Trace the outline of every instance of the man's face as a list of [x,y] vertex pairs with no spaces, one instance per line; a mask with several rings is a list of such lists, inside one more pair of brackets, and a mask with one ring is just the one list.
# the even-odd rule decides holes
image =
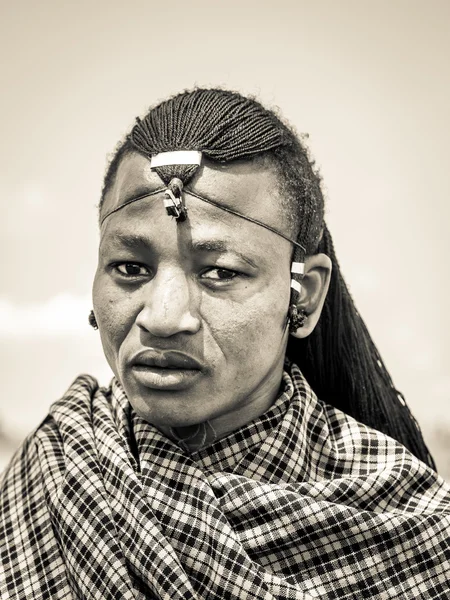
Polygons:
[[[107,218],[102,226],[98,266],[93,289],[94,309],[107,359],[137,413],[160,428],[186,426],[206,421],[227,420],[237,426],[265,411],[278,393],[287,339],[286,318],[290,294],[290,276],[291,244],[274,233],[204,202],[184,192],[189,219],[180,224],[166,214],[162,194],[140,200],[122,208]],[[190,186],[194,191],[278,229],[285,230],[274,173],[270,167],[251,162],[224,166],[203,166]],[[105,200],[103,214],[132,198],[162,186],[161,179],[150,169],[148,160],[137,153],[122,159],[115,181]]]

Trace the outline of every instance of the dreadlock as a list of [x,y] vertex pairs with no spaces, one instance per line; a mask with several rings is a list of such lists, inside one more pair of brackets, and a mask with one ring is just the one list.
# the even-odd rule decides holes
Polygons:
[[[295,247],[293,261],[303,262],[306,255],[322,252],[329,256],[332,262],[331,282],[320,320],[311,335],[304,339],[289,338],[287,357],[299,365],[312,388],[322,400],[342,410],[359,421],[398,440],[421,460],[435,469],[435,464],[425,444],[418,426],[401,395],[396,389],[363,321],[357,311],[340,271],[331,236],[324,222],[324,202],[319,176],[304,144],[293,131],[272,111],[268,110],[255,100],[233,92],[217,89],[196,89],[175,96],[153,107],[142,120],[138,119],[130,134],[119,147],[106,173],[100,210],[105,196],[112,184],[120,162],[125,155],[136,151],[148,157],[158,153],[179,150],[197,150],[210,160],[225,163],[237,160],[254,160],[265,157],[275,169],[281,198],[288,200],[285,209],[290,227],[305,250]],[[171,165],[157,168],[157,173],[167,186],[175,176],[185,185],[194,175],[198,165]],[[292,289],[291,307],[297,304],[298,292]],[[300,281],[301,276],[293,274]]]

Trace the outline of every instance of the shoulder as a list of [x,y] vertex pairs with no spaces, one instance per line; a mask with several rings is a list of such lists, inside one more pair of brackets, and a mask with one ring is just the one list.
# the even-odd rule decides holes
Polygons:
[[88,414],[93,399],[97,393],[107,397],[109,390],[101,388],[94,377],[83,373],[77,377],[62,396],[52,404],[47,415],[43,420],[25,439],[15,453],[7,467],[0,477],[0,493],[8,484],[8,480],[17,480],[29,475],[31,483],[34,474],[42,463],[41,459],[44,455],[48,459],[50,455],[54,458],[63,454],[63,444],[60,425],[62,421],[67,421],[76,416],[80,417],[82,413]]
[[81,374],[75,379],[61,398],[52,404],[49,413],[51,415],[58,411],[61,408],[66,406],[69,407],[75,404],[84,403],[89,403],[95,395],[97,391],[101,389],[96,378],[87,374]]
[[309,385],[298,367],[293,363],[291,374],[296,389],[306,405],[306,422],[305,426],[308,430],[308,441],[311,448],[320,458],[320,463],[325,473],[330,477],[335,477],[344,474],[351,476],[366,476],[370,473],[393,471],[406,471],[425,472],[431,479],[435,478],[435,472],[412,454],[403,444],[386,434],[361,422],[334,406],[319,399]]
[[75,379],[61,398],[56,401],[51,405],[47,419],[48,422],[52,422],[60,426],[62,422],[67,422],[72,418],[84,418],[88,419],[92,411],[92,405],[96,396],[109,396],[109,390],[100,387],[96,378],[87,374],[81,374]]

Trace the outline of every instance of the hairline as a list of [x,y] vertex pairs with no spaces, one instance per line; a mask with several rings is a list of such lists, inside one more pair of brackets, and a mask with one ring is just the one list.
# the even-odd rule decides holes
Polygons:
[[[276,183],[275,190],[277,193],[280,212],[280,218],[284,221],[283,225],[286,230],[286,235],[295,239],[297,238],[299,226],[297,215],[295,213],[295,208],[296,200],[292,198],[292,194],[286,193],[286,184],[283,177],[281,166],[271,151],[267,151],[247,158],[243,158],[225,163],[208,159],[214,164],[230,164],[238,161],[244,163],[259,163],[268,167],[273,171]],[[101,198],[98,208],[98,218],[100,225],[102,221],[103,208],[110,192],[115,184],[118,171],[124,159],[133,154],[143,156],[148,159],[143,153],[131,146],[127,139],[123,144],[119,147],[107,168],[105,180],[105,184],[102,191]],[[114,164],[114,169],[111,171]]]

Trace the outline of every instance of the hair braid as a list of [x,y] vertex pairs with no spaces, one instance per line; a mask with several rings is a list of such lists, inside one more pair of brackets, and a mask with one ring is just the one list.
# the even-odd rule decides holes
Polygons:
[[[290,339],[287,352],[289,358],[298,364],[319,397],[370,426],[380,430],[401,442],[423,461],[435,468],[417,425],[402,397],[395,388],[364,323],[357,312],[339,269],[331,236],[323,221],[324,205],[320,179],[305,147],[295,133],[273,113],[254,100],[229,91],[214,89],[196,89],[178,95],[153,107],[143,119],[138,119],[130,134],[118,149],[106,173],[100,206],[115,177],[119,163],[126,154],[137,151],[147,157],[162,152],[178,150],[200,150],[209,160],[227,163],[234,160],[266,157],[275,170],[281,199],[291,230],[310,255],[322,251],[331,258],[333,266],[330,287],[319,322],[312,334],[304,340]],[[197,167],[193,165],[158,167],[157,172],[166,185],[175,177],[186,183],[194,176]],[[295,261],[302,262],[305,256],[297,248],[293,255]],[[290,302],[297,302],[298,294],[294,289]]]
[[435,464],[424,442],[417,423],[411,413],[399,391],[395,389],[392,380],[370,335],[364,322],[357,311],[339,268],[331,235],[325,225],[322,241],[319,245],[319,251],[331,257],[333,269],[330,287],[319,322],[312,334],[304,340],[291,340],[288,352],[290,359],[299,362],[306,377],[320,398],[354,417],[361,422],[378,429],[400,441],[412,452],[435,470]]

